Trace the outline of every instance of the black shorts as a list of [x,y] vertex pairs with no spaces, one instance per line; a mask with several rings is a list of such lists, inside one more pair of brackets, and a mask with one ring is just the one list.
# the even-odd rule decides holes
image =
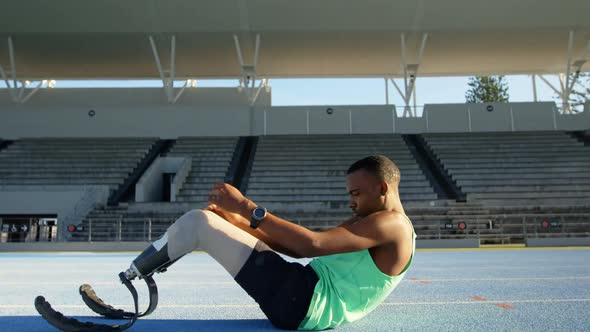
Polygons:
[[274,326],[283,329],[296,330],[307,314],[315,286],[319,279],[316,273],[309,265],[305,266],[299,263],[288,262],[262,242],[259,241],[244,265],[235,278],[239,285],[257,302],[264,313]]

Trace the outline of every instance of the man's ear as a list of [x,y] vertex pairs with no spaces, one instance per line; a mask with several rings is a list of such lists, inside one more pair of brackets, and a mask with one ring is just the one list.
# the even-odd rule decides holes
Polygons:
[[384,196],[388,191],[389,186],[388,185],[385,181],[382,181],[380,185],[381,185],[381,195]]

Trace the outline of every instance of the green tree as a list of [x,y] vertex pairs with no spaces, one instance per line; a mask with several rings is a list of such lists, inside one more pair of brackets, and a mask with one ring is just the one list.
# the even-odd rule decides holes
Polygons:
[[[570,96],[568,101],[572,110],[577,110],[582,111],[585,103],[590,101],[590,73],[580,73],[578,78],[572,89]],[[576,78],[573,72],[570,76],[570,81]],[[558,95],[556,98],[560,101],[562,100]]]
[[482,76],[470,77],[468,84],[469,88],[465,95],[467,103],[500,102],[508,102],[509,98],[508,91],[508,85],[503,75],[498,76]]

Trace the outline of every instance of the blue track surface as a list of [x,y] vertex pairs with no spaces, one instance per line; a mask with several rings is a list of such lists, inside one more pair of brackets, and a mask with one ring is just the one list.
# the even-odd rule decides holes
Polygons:
[[[405,278],[384,303],[362,320],[336,329],[340,331],[590,331],[590,248],[565,250],[526,250],[417,251],[414,263]],[[36,312],[32,302],[37,295],[43,295],[58,311],[82,320],[104,322],[85,306],[77,292],[81,283],[90,283],[102,299],[116,307],[131,310],[132,299],[125,287],[118,282],[117,274],[126,268],[138,253],[104,254],[83,253],[11,254],[0,254],[0,331],[49,331],[54,330]],[[170,268],[167,273],[155,276],[160,292],[160,304],[153,314],[138,321],[131,331],[247,331],[274,330],[255,303],[209,255],[201,253],[193,253],[185,257]],[[145,285],[135,281],[142,302],[148,299]]]

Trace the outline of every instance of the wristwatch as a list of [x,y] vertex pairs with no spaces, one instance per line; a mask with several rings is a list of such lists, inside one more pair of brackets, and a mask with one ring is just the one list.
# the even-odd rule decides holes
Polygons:
[[255,230],[258,226],[261,220],[266,217],[267,213],[267,211],[264,207],[260,206],[258,206],[253,210],[251,218],[250,227]]

